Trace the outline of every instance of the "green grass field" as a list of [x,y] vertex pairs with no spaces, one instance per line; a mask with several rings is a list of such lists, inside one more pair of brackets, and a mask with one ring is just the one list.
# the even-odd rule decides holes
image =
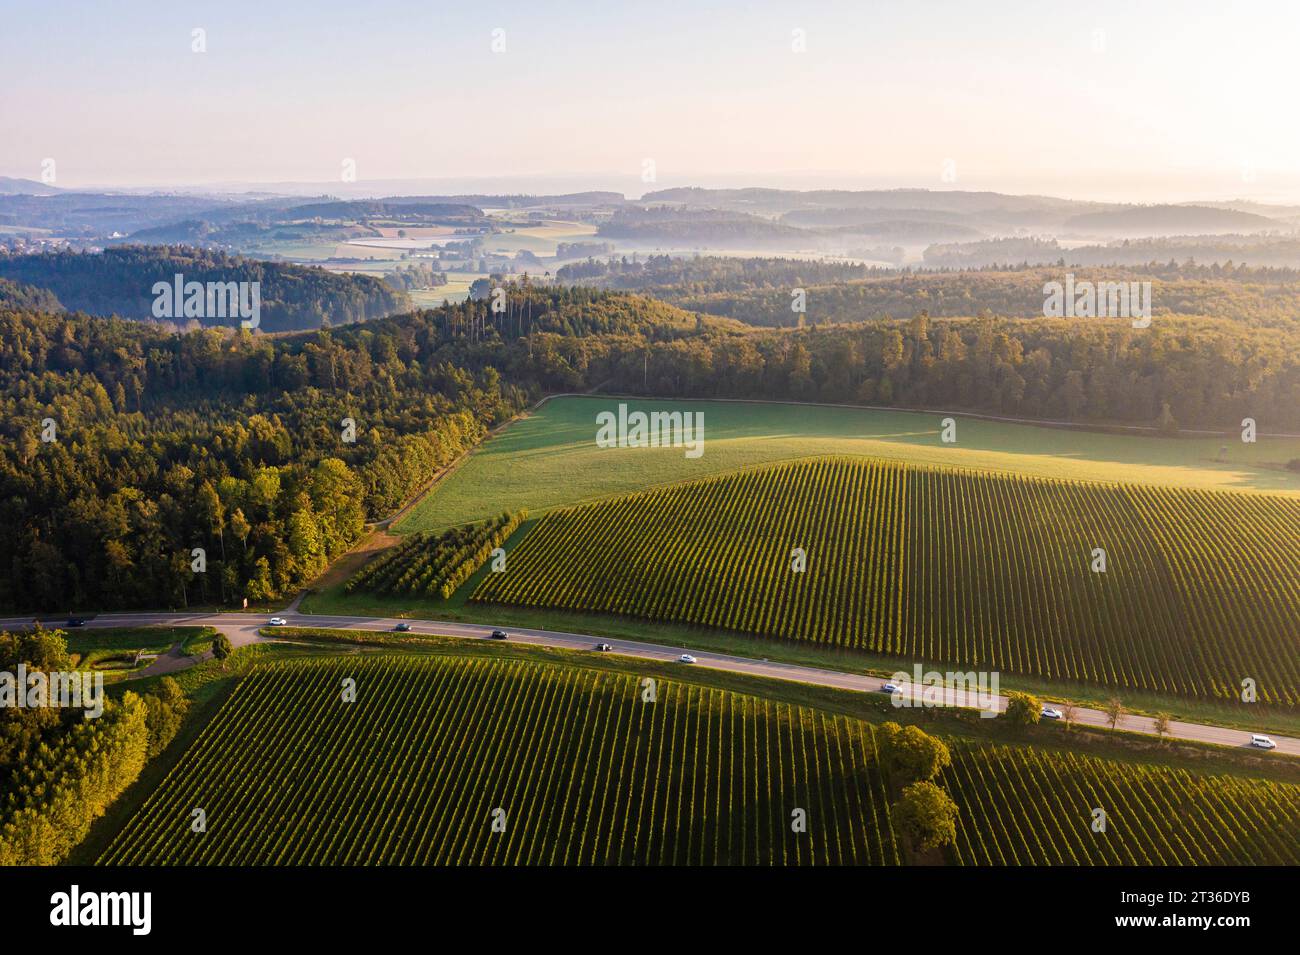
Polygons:
[[[1260,702],[1293,706],[1300,700],[1300,580],[1279,569],[1300,566],[1300,502],[1291,497],[1030,478],[848,458],[815,458],[726,474],[549,513],[510,548],[504,572],[483,576],[471,599],[508,605],[621,614],[845,649],[1099,685],[1121,693],[1133,690],[1231,701],[1240,697],[1243,678],[1254,680]],[[1098,546],[1107,553],[1104,573],[1092,570]],[[795,550],[803,551],[806,567],[792,571]]]
[[164,653],[177,643],[182,643],[189,653],[189,648],[208,649],[215,631],[206,627],[140,627],[136,628],[117,628],[69,629],[64,631],[69,653],[77,655],[80,666],[108,672],[111,677],[125,676],[148,665],[151,660],[137,660],[138,655],[154,655]]
[[446,303],[459,303],[468,298],[470,287],[476,279],[486,277],[484,273],[448,271],[447,276],[447,284],[428,290],[413,290],[408,293],[418,308],[433,308]]
[[484,249],[489,252],[510,254],[525,249],[543,257],[554,256],[559,242],[571,242],[595,236],[597,227],[589,224],[555,220],[549,220],[534,226],[520,228],[510,227],[511,231],[505,231],[484,237]]
[[[760,464],[824,454],[854,454],[926,464],[938,464],[1089,481],[1118,481],[1175,486],[1266,490],[1300,495],[1300,474],[1281,470],[1284,462],[1300,456],[1300,439],[1263,439],[1246,445],[1236,438],[1172,438],[1110,434],[958,418],[956,445],[940,443],[940,414],[760,403],[628,400],[630,409],[704,412],[704,454],[688,460],[680,448],[601,449],[595,445],[597,412],[616,409],[620,399],[600,397],[555,397],[487,441],[421,500],[394,529],[401,533],[437,529],[486,518],[503,510],[527,509],[534,516],[555,508]],[[1226,462],[1215,461],[1226,444]]]

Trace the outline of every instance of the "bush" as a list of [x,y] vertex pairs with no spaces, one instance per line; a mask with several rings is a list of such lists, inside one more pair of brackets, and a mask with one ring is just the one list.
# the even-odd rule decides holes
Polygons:
[[1042,708],[1041,702],[1033,695],[1026,693],[1013,691],[1008,694],[1008,703],[1004,716],[1012,724],[1018,726],[1029,726],[1037,724],[1040,720]]
[[894,806],[894,818],[918,850],[924,851],[954,842],[956,835],[957,805],[943,789],[929,781],[918,781],[904,788],[902,799]]
[[213,657],[217,660],[222,662],[224,668],[224,662],[230,655],[233,651],[233,647],[227,635],[219,631],[213,640],[212,649]]
[[950,751],[943,741],[926,733],[917,726],[910,725],[905,728],[894,722],[889,722],[882,725],[879,733],[881,753],[892,778],[897,781],[910,782],[929,780],[951,763]]

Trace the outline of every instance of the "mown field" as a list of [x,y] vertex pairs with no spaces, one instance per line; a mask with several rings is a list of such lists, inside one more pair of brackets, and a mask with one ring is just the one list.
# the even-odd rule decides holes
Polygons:
[[[473,601],[630,615],[653,621],[673,621],[837,648],[1105,686],[1227,701],[1240,699],[1243,679],[1254,680],[1260,702],[1296,705],[1300,695],[1300,500],[1281,496],[1030,478],[848,458],[817,458],[737,472],[549,513],[511,548],[506,572],[484,576],[473,593]],[[796,547],[806,553],[806,571],[791,570]],[[1096,548],[1105,549],[1106,572],[1093,572]]]
[[487,252],[512,254],[521,250],[528,250],[540,256],[555,256],[558,242],[569,242],[596,237],[596,227],[590,224],[555,220],[548,220],[533,226],[525,227],[507,226],[505,231],[486,236],[482,246]]
[[[1201,777],[1181,769],[1138,765],[1065,752],[1043,751],[1027,747],[982,745],[955,747],[952,765],[941,774],[941,781],[959,806],[957,838],[949,853],[954,861],[967,865],[1300,865],[1300,787],[1277,782],[1222,776]],[[1105,831],[1094,831],[1095,809],[1104,810]]]
[[1300,455],[1300,439],[1264,439],[1245,445],[1237,435],[1185,438],[1108,434],[958,418],[956,445],[940,442],[940,414],[783,404],[628,399],[630,410],[704,412],[705,450],[700,458],[688,459],[675,448],[602,449],[595,445],[597,412],[617,409],[620,399],[601,397],[554,398],[487,441],[425,497],[393,529],[400,533],[435,530],[492,516],[505,508],[540,515],[548,510],[751,466],[824,454],[854,454],[924,464],[949,465],[1047,477],[1099,481],[1120,481],[1182,487],[1212,487],[1280,491],[1300,496],[1300,473],[1286,471],[1281,466]]
[[[505,657],[369,655],[264,663],[248,674],[99,856],[102,864],[897,864],[909,858],[893,823],[891,785],[877,755],[877,734],[869,723],[818,708],[670,680],[657,681],[654,703],[644,702],[645,686],[636,675]],[[954,761],[937,779],[958,804],[957,842],[926,860],[963,864],[1235,864],[1300,862],[1300,786],[1236,776],[1201,776],[1178,769],[1020,746],[950,740]],[[1107,832],[1092,833],[1093,807],[1107,809]],[[356,703],[342,702],[343,679],[355,679]],[[792,831],[795,809],[806,810],[806,832]],[[206,814],[206,832],[191,831],[196,807]]]
[[[109,864],[545,864],[896,863],[899,859],[870,725],[846,717],[698,686],[659,681],[654,704],[643,702],[644,687],[631,675],[484,659],[390,657],[277,664],[249,675],[99,860]],[[808,832],[791,832],[791,812],[806,809]],[[356,679],[357,702],[342,703],[343,678]],[[195,807],[206,811],[206,833],[190,831]]]

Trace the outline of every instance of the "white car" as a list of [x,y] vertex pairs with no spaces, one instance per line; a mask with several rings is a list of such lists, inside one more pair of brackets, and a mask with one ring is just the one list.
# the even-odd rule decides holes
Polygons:
[[269,621],[269,626],[284,626],[288,624],[285,618],[279,617],[272,617]]
[[881,691],[890,694],[892,694],[900,691],[900,687],[896,684],[887,682],[881,686]]
[[685,664],[693,664],[697,662],[695,657],[689,654],[683,654],[679,656],[678,661]]
[[1059,720],[1063,718],[1063,713],[1058,709],[1050,707],[1044,706],[1041,711],[1041,718],[1056,720]]
[[1251,746],[1270,750],[1276,748],[1276,744],[1271,738],[1266,735],[1258,734],[1253,734],[1251,738]]

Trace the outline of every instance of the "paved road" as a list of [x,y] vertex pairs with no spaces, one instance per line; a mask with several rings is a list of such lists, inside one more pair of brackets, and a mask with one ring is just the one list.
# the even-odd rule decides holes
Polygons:
[[[681,654],[689,652],[698,662],[694,665],[757,676],[860,691],[880,691],[882,679],[860,674],[661,645],[558,631],[509,628],[510,639],[517,643],[588,651],[601,642],[610,644],[618,654],[649,660],[675,662]],[[211,626],[225,633],[236,647],[266,640],[257,631],[267,626],[268,614],[128,613],[99,615],[86,621],[86,628],[160,626]],[[288,609],[279,614],[291,626],[386,631],[403,621],[411,625],[412,633],[486,639],[494,628],[490,624],[304,614]],[[1233,729],[1178,721],[1170,723],[1170,738],[1236,747],[1249,747],[1249,732]],[[1076,724],[1101,727],[1110,725],[1103,711],[1078,708],[1073,716]],[[1118,725],[1125,730],[1154,735],[1153,719],[1129,714]],[[1300,739],[1269,734],[1277,744],[1277,752],[1300,756]],[[182,668],[188,658],[170,659],[176,654],[167,654],[154,663],[162,673]],[[31,626],[33,617],[0,619],[0,629]],[[1006,697],[991,694],[990,711],[1005,709]],[[944,690],[944,703],[955,704],[955,690]],[[65,617],[45,621],[50,628],[64,625]],[[898,697],[899,703],[910,700],[905,692]],[[966,705],[983,706],[986,700]]]

